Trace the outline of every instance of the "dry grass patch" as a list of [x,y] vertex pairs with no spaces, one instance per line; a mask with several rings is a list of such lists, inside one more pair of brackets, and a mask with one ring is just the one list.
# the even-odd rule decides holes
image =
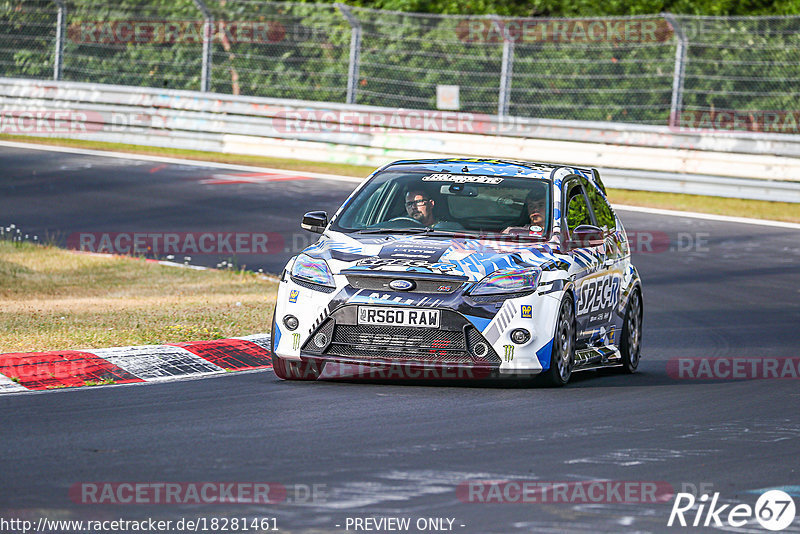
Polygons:
[[225,338],[269,331],[277,286],[275,282],[251,272],[203,271],[165,266],[130,258],[81,254],[52,247],[0,242],[0,353],[92,348]]

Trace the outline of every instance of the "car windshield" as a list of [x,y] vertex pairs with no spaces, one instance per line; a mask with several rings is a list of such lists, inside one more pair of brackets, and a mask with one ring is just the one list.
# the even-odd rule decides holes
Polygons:
[[331,227],[336,231],[366,233],[447,233],[497,237],[511,235],[545,240],[552,228],[551,183],[547,180],[531,177],[485,176],[457,174],[447,172],[415,171],[390,169],[377,175],[348,203]]

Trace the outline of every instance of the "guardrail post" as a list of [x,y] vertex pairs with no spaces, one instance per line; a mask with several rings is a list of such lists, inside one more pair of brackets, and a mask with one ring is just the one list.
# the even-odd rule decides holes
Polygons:
[[53,78],[55,81],[59,81],[62,75],[63,55],[67,9],[65,0],[54,0],[58,7],[57,16],[55,41],[54,60],[54,71]]
[[672,27],[678,39],[676,50],[671,103],[670,109],[669,126],[674,128],[678,127],[679,115],[681,111],[683,103],[683,96],[685,73],[685,67],[688,45],[688,37],[674,15],[670,13],[663,13],[663,16]]
[[201,82],[201,92],[210,92],[212,65],[212,54],[213,26],[214,20],[212,15],[205,4],[202,0],[193,0],[196,6],[200,11],[204,18],[203,44],[202,59]]
[[353,14],[350,7],[344,4],[338,3],[333,4],[337,7],[350,26],[351,30],[350,52],[348,70],[348,77],[346,99],[346,104],[356,104],[356,99],[357,83],[359,75],[359,70],[362,28],[360,21]]
[[503,47],[499,89],[498,100],[498,109],[497,113],[499,117],[505,117],[508,113],[511,88],[511,80],[513,71],[514,49],[514,42],[505,25],[499,17],[493,16],[494,23],[497,27],[498,32],[503,36]]

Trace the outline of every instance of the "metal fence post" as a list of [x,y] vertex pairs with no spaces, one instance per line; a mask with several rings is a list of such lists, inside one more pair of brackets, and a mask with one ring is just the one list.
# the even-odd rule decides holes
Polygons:
[[514,42],[505,25],[500,18],[496,16],[491,16],[492,20],[503,37],[503,47],[499,89],[498,100],[498,109],[497,113],[499,117],[505,117],[508,113],[511,88],[511,80],[513,71],[514,49]]
[[201,84],[201,92],[209,92],[211,85],[212,59],[212,54],[213,26],[214,20],[212,15],[205,4],[202,0],[193,0],[196,6],[201,12],[204,18],[203,46],[202,57]]
[[63,54],[65,34],[65,29],[67,12],[67,8],[65,0],[54,0],[58,7],[57,16],[56,31],[54,57],[54,71],[53,78],[55,81],[59,81],[62,75],[63,61]]
[[683,97],[685,73],[685,67],[688,45],[688,37],[674,15],[670,13],[663,13],[664,17],[670,25],[678,38],[676,51],[671,104],[670,109],[669,126],[675,128],[678,126],[679,115],[683,104]]
[[348,79],[346,97],[346,104],[356,104],[357,83],[359,75],[359,68],[362,30],[360,21],[353,14],[350,7],[344,4],[338,3],[333,4],[338,8],[350,26],[351,30],[350,52],[348,70]]

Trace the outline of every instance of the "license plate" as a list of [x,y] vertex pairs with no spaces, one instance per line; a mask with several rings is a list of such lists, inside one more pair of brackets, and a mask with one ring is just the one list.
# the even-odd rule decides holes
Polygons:
[[372,325],[393,326],[416,327],[438,328],[440,324],[440,310],[405,308],[397,308],[366,306],[358,306],[358,325]]

